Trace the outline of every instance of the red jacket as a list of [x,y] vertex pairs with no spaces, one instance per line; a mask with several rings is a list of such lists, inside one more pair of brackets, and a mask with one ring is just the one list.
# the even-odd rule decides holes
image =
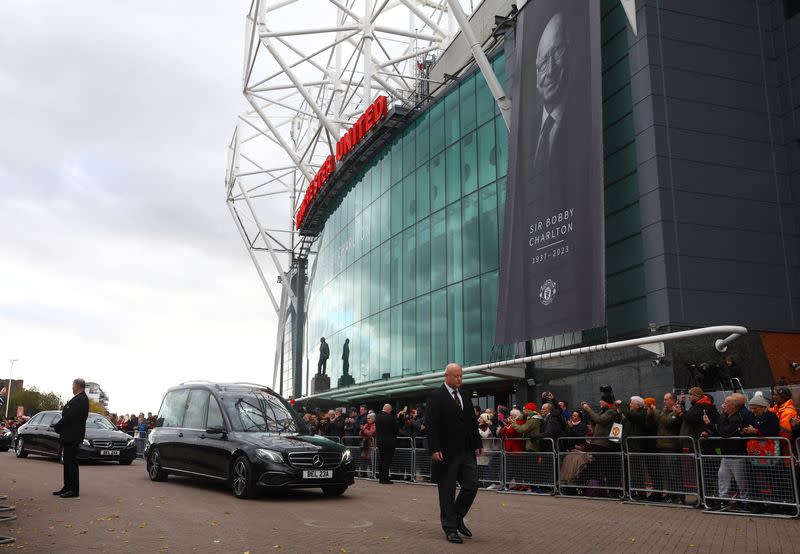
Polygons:
[[[510,425],[500,428],[500,435],[504,438],[503,445],[506,452],[521,452],[525,450],[525,442],[520,436]],[[521,418],[515,421],[519,426],[525,423],[525,418]],[[516,440],[509,440],[511,439],[518,439]]]

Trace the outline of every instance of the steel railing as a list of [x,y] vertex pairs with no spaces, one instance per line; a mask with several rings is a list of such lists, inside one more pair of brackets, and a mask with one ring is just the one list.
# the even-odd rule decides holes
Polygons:
[[701,497],[698,473],[697,452],[696,443],[691,437],[679,436],[656,436],[652,437],[629,437],[625,439],[625,455],[627,466],[628,491],[631,502],[654,503],[670,502],[675,505],[693,507],[699,505]]

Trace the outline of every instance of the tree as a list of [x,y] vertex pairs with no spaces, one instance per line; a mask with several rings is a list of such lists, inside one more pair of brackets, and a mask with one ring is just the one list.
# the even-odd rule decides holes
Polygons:
[[106,416],[108,412],[106,410],[102,405],[90,399],[89,400],[89,412],[94,413],[100,414]]
[[40,391],[35,387],[28,389],[24,389],[14,392],[11,396],[9,402],[9,415],[16,415],[16,410],[17,406],[23,406],[26,415],[32,416],[41,411],[46,410],[57,410],[62,408],[62,400],[57,394],[52,392],[44,393]]

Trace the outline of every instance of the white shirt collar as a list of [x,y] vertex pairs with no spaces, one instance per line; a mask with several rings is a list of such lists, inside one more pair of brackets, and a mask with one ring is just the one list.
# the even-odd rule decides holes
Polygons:
[[[458,390],[451,387],[445,383],[445,386],[452,397],[454,391]],[[460,390],[459,392],[459,397],[460,395]]]
[[555,121],[554,127],[559,125],[563,117],[565,107],[564,106],[564,101],[558,105],[549,113],[543,105],[542,112],[542,117],[541,122],[540,129],[543,127],[546,120],[550,115]]

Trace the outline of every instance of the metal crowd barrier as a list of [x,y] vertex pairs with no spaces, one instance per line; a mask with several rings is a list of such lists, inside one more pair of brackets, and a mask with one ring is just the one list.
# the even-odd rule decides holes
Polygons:
[[656,437],[629,437],[625,439],[625,447],[627,463],[628,489],[631,502],[650,503],[671,501],[675,505],[693,507],[698,505],[701,499],[697,465],[697,450],[695,442],[691,437],[681,436],[660,436]]
[[[389,470],[389,477],[401,478],[403,480],[413,480],[414,472],[414,449],[412,437],[397,437],[397,443]],[[375,457],[375,462],[374,469],[376,473],[380,471],[380,451],[378,447],[374,445]]]
[[620,446],[606,439],[578,438],[565,437],[558,439],[559,475],[557,486],[562,496],[620,499],[624,497],[626,492],[624,476],[624,456]]
[[136,458],[144,458],[144,452],[146,444],[147,439],[147,435],[141,436],[141,434],[137,432],[134,438],[136,449]]
[[515,438],[513,439],[505,439],[503,460],[505,481],[505,492],[512,492],[528,494],[551,495],[557,493],[556,455],[555,444],[553,440],[548,438],[538,440],[538,451],[526,451],[527,438]]
[[324,437],[334,442],[341,444],[343,439],[338,436],[334,436],[324,435]]
[[[6,513],[15,511],[15,506],[10,506],[2,505],[0,508],[0,523],[4,523],[16,520],[17,516],[13,514],[8,514]],[[8,536],[0,536],[0,545],[4,545],[11,544],[15,542],[15,538]],[[2,494],[0,497],[0,501],[8,499],[8,495]]]
[[794,458],[792,454],[790,441],[782,437],[770,438],[705,438],[699,440],[699,456],[702,475],[704,505],[710,510],[736,514],[769,516],[774,517],[796,517],[800,514]]
[[355,463],[355,474],[356,478],[367,479],[375,479],[375,457],[374,448],[370,447],[364,448],[364,439],[360,436],[346,436],[342,438],[342,444],[350,451]]
[[478,479],[483,485],[494,486],[500,490],[503,486],[505,481],[503,472],[504,466],[504,453],[502,440],[498,438],[489,438],[487,439],[482,439],[483,454],[477,459]]
[[415,437],[414,442],[413,459],[414,477],[413,482],[418,483],[430,483],[431,477],[432,461],[428,452],[428,442],[426,437]]

